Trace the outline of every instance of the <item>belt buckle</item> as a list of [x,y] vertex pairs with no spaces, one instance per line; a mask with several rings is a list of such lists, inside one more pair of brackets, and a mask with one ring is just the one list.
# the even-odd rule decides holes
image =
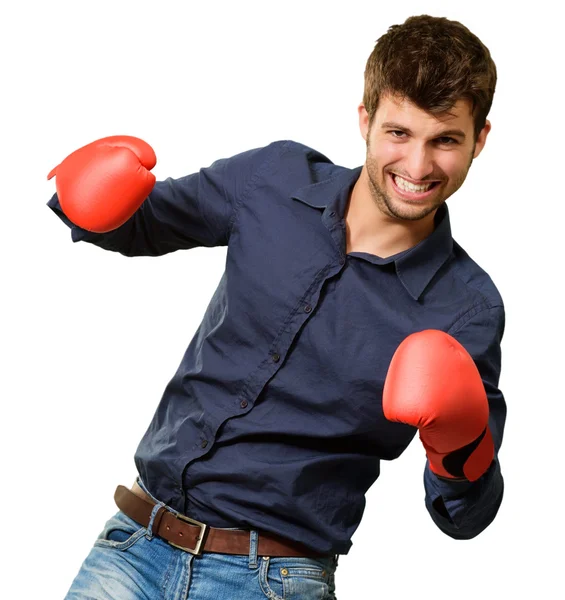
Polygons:
[[179,549],[190,553],[199,556],[201,553],[201,548],[204,542],[206,532],[208,525],[188,517],[179,513],[175,514],[176,518],[200,527],[200,534],[197,540],[196,546],[193,548],[184,547],[176,544],[172,542],[167,542],[171,545]]

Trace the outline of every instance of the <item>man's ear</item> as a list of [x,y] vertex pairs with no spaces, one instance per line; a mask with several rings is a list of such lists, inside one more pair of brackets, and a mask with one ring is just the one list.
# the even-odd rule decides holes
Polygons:
[[361,134],[364,140],[367,141],[367,137],[369,132],[369,116],[367,112],[363,103],[361,103],[358,107],[359,122],[359,126]]
[[484,147],[488,135],[491,129],[491,122],[488,120],[486,120],[484,128],[480,132],[475,145],[474,153],[473,158],[477,158],[481,152]]

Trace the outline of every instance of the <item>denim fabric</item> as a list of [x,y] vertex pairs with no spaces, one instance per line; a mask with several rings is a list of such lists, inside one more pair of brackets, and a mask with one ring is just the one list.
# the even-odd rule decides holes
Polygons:
[[[337,556],[319,559],[295,557],[287,558],[256,556],[256,544],[252,545],[249,555],[233,555],[205,553],[197,557],[174,547],[152,533],[151,522],[147,528],[140,525],[120,511],[107,521],[73,582],[65,600],[177,600],[240,600],[335,600],[335,572],[337,565]],[[250,537],[255,540],[257,534],[251,530]]]

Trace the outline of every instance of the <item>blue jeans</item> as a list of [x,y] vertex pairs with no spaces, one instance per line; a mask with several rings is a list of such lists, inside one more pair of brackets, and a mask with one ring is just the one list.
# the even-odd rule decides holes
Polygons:
[[64,600],[266,600],[335,600],[335,572],[337,565],[337,557],[321,558],[271,557],[257,556],[256,548],[257,532],[250,531],[250,555],[232,555],[209,553],[196,556],[174,547],[151,533],[152,521],[145,528],[119,511],[107,521],[73,582]]

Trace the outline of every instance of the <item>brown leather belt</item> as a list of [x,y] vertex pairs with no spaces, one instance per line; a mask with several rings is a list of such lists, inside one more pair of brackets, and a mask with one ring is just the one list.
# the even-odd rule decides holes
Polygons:
[[[183,515],[177,515],[164,507],[161,507],[156,514],[152,527],[152,532],[177,548],[196,555],[206,552],[240,555],[250,555],[250,531],[242,529],[217,529]],[[148,527],[155,502],[139,487],[137,491],[142,493],[144,498],[119,484],[114,495],[114,499],[119,509],[128,516],[143,526]],[[324,556],[302,545],[270,533],[259,532],[257,554],[261,556],[290,557],[319,557]]]

